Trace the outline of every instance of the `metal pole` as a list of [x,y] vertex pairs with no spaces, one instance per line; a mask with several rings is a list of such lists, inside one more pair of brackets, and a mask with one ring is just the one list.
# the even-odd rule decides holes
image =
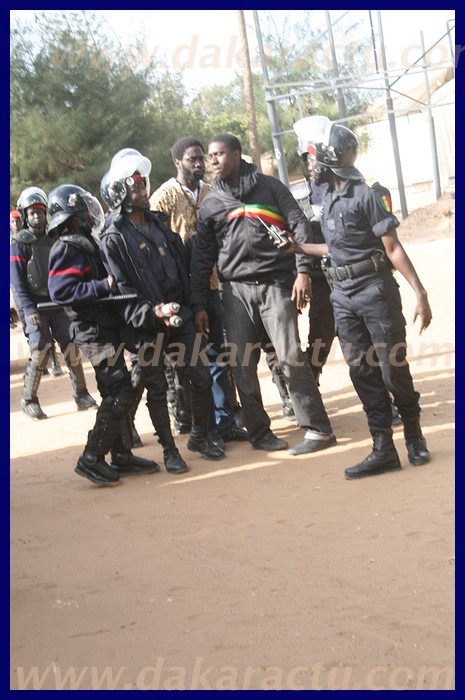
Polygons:
[[431,96],[425,51],[424,32],[420,30],[421,46],[423,57],[423,64],[425,80],[425,87],[428,116],[428,121],[430,141],[432,161],[433,165],[433,176],[436,200],[440,198],[441,194],[441,190],[436,140],[434,122],[431,105]]
[[386,101],[394,158],[396,170],[401,209],[403,219],[407,218],[408,212],[401,164],[398,143],[395,118],[393,107],[393,101],[391,96],[388,75],[388,69],[385,49],[384,40],[380,10],[377,10],[377,15],[380,47],[384,76],[386,95]]
[[450,25],[452,23],[454,23],[454,28],[455,26],[455,20],[446,20],[447,35],[448,34],[449,47],[451,56],[451,60],[453,73],[453,77],[455,78],[455,61],[454,46],[452,41]]
[[270,89],[270,85],[261,32],[257,10],[252,10],[254,21],[264,82],[266,105],[272,133],[272,137],[275,157],[277,162],[279,178],[288,188],[289,184],[288,175],[280,132],[281,131],[278,118],[275,101],[267,99]]
[[[336,85],[338,86],[339,82],[339,72],[337,58],[336,54],[331,22],[329,10],[325,10],[325,15],[331,51],[334,72],[336,79]],[[337,86],[337,98],[339,113],[339,118],[344,119],[347,115],[344,97],[341,88]]]

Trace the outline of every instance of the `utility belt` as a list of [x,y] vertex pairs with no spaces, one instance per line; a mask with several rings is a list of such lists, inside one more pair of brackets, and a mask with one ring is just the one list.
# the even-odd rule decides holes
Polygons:
[[326,275],[332,280],[342,281],[359,277],[369,272],[378,271],[392,266],[389,260],[384,252],[380,251],[375,253],[368,259],[344,266],[332,267],[326,267],[325,270]]

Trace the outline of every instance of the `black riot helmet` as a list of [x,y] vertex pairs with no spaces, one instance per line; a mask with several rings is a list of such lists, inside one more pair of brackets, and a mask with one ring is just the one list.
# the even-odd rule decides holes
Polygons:
[[17,201],[16,207],[20,214],[23,223],[23,227],[27,227],[27,218],[26,211],[28,207],[35,205],[39,205],[47,209],[47,195],[42,189],[36,186],[30,186],[22,191]]
[[77,216],[78,225],[83,233],[92,234],[96,235],[102,230],[104,221],[104,216],[102,207],[96,198],[84,189],[78,186],[70,184],[65,184],[57,187],[49,194],[48,201],[48,211],[50,219],[49,232],[57,233],[71,216]]
[[294,129],[299,139],[298,151],[302,157],[306,151],[313,162],[314,182],[318,185],[321,181],[321,175],[329,168],[335,175],[343,179],[364,180],[363,176],[358,169],[354,167],[358,149],[358,142],[354,133],[346,126],[332,122],[326,117],[321,116],[305,117],[294,124]]
[[141,178],[145,181],[145,186],[149,194],[150,188],[149,176],[152,166],[151,161],[135,149],[130,148],[126,148],[117,152],[113,158],[109,169],[102,179],[101,184],[101,197],[114,215],[118,214],[123,204],[126,211],[131,211],[125,200],[127,195],[127,187],[133,185],[135,180]]

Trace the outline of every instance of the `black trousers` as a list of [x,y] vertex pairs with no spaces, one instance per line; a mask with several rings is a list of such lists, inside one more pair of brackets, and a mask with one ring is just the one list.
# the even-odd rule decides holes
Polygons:
[[406,356],[406,342],[405,321],[398,284],[391,275],[370,284],[349,296],[336,286],[331,295],[335,318],[336,330],[344,356],[349,366],[352,382],[366,412],[369,426],[371,431],[390,429],[392,418],[389,391],[393,395],[394,401],[404,422],[418,417],[420,412],[419,401],[419,393],[415,391],[412,378]]
[[335,335],[334,313],[330,297],[331,290],[324,276],[312,277],[312,297],[309,312],[309,326],[308,344],[305,353],[309,364],[316,379],[318,378],[321,373],[322,369],[328,358]]
[[157,337],[145,340],[137,350],[138,362],[141,367],[141,380],[147,391],[147,406],[153,424],[162,442],[170,427],[170,421],[166,397],[167,385],[165,374],[165,357],[170,356],[172,364],[176,366],[181,380],[185,377],[189,380],[190,390],[193,434],[207,434],[211,403],[211,388],[212,382],[209,363],[205,352],[201,352],[204,345],[201,341],[201,336],[195,332],[193,322],[190,318],[179,328],[170,329],[166,332],[160,331]]

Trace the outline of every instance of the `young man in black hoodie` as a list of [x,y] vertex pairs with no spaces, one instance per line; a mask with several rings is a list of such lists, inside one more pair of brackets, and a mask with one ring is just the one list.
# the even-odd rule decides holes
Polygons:
[[275,178],[257,173],[255,167],[243,160],[241,144],[235,136],[221,133],[210,141],[208,153],[216,179],[213,190],[205,197],[201,205],[191,272],[191,298],[197,330],[208,337],[209,325],[206,303],[209,276],[215,261],[222,282],[226,332],[229,341],[237,352],[237,358],[230,355],[251,444],[256,449],[273,451],[287,448],[287,443],[274,435],[270,428],[270,419],[263,406],[257,371],[262,339],[265,331],[272,343],[285,375],[298,424],[306,430],[304,440],[289,450],[291,454],[305,454],[328,448],[337,443],[313,375],[301,349],[296,312],[305,307],[311,295],[308,258],[304,256],[288,256],[273,246],[264,223],[291,231],[299,242],[313,241],[310,224],[287,188]]

